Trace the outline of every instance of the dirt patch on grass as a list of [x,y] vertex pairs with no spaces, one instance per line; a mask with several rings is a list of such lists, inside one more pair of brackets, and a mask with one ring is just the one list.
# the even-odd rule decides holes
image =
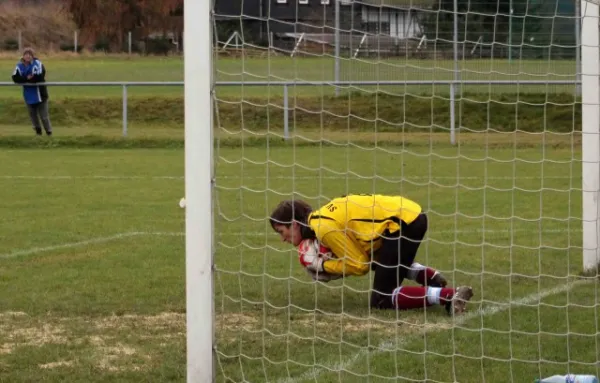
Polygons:
[[27,314],[23,312],[17,312],[8,311],[4,312],[0,312],[0,319],[5,318],[9,318],[18,317],[27,316]]
[[293,320],[293,325],[294,329],[302,329],[305,331],[310,331],[314,329],[318,332],[333,335],[338,334],[361,333],[365,333],[373,332],[389,334],[393,333],[398,328],[402,328],[396,323],[385,323],[373,318],[355,318],[344,316],[337,318],[329,318],[325,316],[317,317],[307,314]]
[[299,328],[307,332],[315,330],[320,334],[325,334],[332,337],[346,335],[368,335],[380,337],[387,337],[413,335],[419,332],[428,332],[435,328],[451,326],[444,315],[429,315],[427,321],[424,321],[423,311],[414,311],[410,312],[401,312],[397,318],[381,318],[373,316],[362,318],[343,315],[333,318],[326,316],[313,317],[309,314],[294,319],[293,324],[294,329]]
[[60,361],[52,362],[38,365],[39,368],[44,369],[51,369],[68,367],[72,367],[75,363],[72,361],[66,361],[62,360]]
[[[215,322],[216,337],[222,340],[236,340],[240,332],[255,333],[268,329],[282,332],[289,328],[298,333],[308,333],[316,330],[320,332],[338,332],[358,334],[372,332],[389,335],[431,330],[431,328],[451,328],[451,323],[445,315],[430,315],[426,323],[423,319],[423,313],[419,311],[402,313],[397,319],[392,319],[373,317],[360,318],[347,315],[316,315],[311,313],[294,315],[289,320],[287,316],[269,314],[264,316],[262,312],[232,313],[218,313]],[[161,338],[186,337],[186,316],[182,313],[166,312],[155,315],[129,315],[113,316],[95,319],[92,323],[99,330],[115,329],[120,331],[130,330],[134,327],[144,329],[146,333],[143,337],[148,338]]]
[[27,319],[22,323],[15,321],[8,325],[2,323],[0,338],[3,341],[0,344],[0,354],[8,354],[13,352],[19,347],[40,347],[49,344],[67,344],[66,330],[62,326],[58,326],[47,323],[33,323]]
[[139,371],[145,369],[153,358],[152,347],[161,348],[185,338],[185,314],[169,312],[152,315],[115,315],[94,318],[84,317],[31,317],[22,312],[1,312],[0,317],[0,356],[15,353],[20,347],[39,347],[56,345],[89,349],[81,355],[82,360],[66,358],[36,364],[41,369],[69,368],[79,363],[91,363],[97,368],[110,372]]
[[101,330],[108,329],[126,329],[132,327],[132,326],[145,328],[150,331],[163,330],[185,330],[185,314],[169,312],[166,312],[155,315],[133,315],[129,314],[125,315],[114,315],[96,319],[92,322],[95,327]]
[[[30,317],[23,313],[13,313],[5,312],[0,314],[0,355],[15,353],[20,347],[39,347],[51,345],[71,346],[91,348],[92,360],[97,368],[109,371],[136,371],[144,368],[144,364],[138,361],[152,359],[137,347],[124,342],[121,336],[106,330],[111,328],[105,324],[115,322],[115,317],[92,319],[80,317],[50,317],[38,318]],[[51,369],[72,367],[77,360],[63,360],[37,364],[40,369]],[[118,325],[112,328],[122,329]]]
[[0,344],[0,355],[12,353],[13,349],[11,344]]
[[[166,347],[184,347],[186,332],[186,315],[182,313],[166,312],[154,315],[114,315],[103,317],[31,317],[21,312],[2,312],[0,316],[0,356],[14,353],[19,347],[39,347],[51,345],[60,345],[62,349],[73,347],[72,355],[55,360],[34,362],[41,369],[71,368],[80,364],[91,364],[96,368],[111,372],[136,371],[148,369],[153,360],[161,357],[158,351]],[[249,311],[245,312],[217,313],[215,327],[219,347],[233,345],[243,338],[254,338],[269,334],[293,334],[308,339],[316,333],[322,338],[338,341],[340,337],[354,336],[361,337],[367,336],[372,339],[393,338],[452,328],[452,322],[444,315],[431,314],[425,323],[423,313],[419,311],[402,313],[397,317],[358,317],[345,314],[330,314],[300,313],[290,316],[280,311],[276,312]],[[83,348],[85,352],[77,351]]]
[[130,346],[120,343],[116,344],[118,345],[102,347],[97,350],[100,357],[98,363],[98,367],[104,370],[113,372],[126,371],[138,371],[144,367],[137,364],[131,364],[119,365],[119,361],[133,356],[138,353],[138,350]]
[[319,337],[334,340],[341,337],[350,335],[359,336],[365,335],[379,337],[387,337],[402,336],[439,329],[451,328],[452,324],[445,314],[430,314],[425,322],[422,311],[414,311],[410,312],[403,312],[396,318],[382,318],[374,316],[357,317],[344,314],[335,314],[329,315],[306,313],[293,315],[288,319],[287,315],[270,314],[265,316],[259,312],[218,314],[216,321],[217,338],[220,343],[225,344],[238,342],[241,336],[247,336],[253,334],[267,332],[278,334],[284,334],[290,332],[303,337],[310,337],[317,333]]
[[256,330],[262,327],[262,316],[246,314],[234,313],[228,313],[226,314],[222,314],[217,316],[216,325],[217,329],[230,330],[244,330],[249,331]]

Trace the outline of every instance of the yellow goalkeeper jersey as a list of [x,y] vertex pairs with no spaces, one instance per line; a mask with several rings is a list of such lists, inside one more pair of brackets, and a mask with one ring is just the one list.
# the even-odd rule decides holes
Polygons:
[[421,206],[412,200],[400,196],[372,195],[359,194],[346,196],[334,199],[319,209],[311,213],[308,220],[308,224],[315,233],[317,238],[322,244],[330,249],[337,259],[324,262],[324,269],[327,273],[350,275],[364,275],[369,271],[371,254],[380,248],[382,240],[381,236],[386,230],[391,233],[401,230],[401,222],[409,224],[415,220],[422,210]]

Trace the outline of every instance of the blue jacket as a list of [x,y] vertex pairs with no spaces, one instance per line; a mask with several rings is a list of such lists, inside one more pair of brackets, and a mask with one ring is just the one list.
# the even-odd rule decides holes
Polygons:
[[[17,64],[12,76],[13,82],[20,84],[31,83],[41,83],[45,82],[46,69],[40,60],[35,57],[29,65],[28,65],[22,60]],[[47,87],[43,85],[38,86],[23,86],[23,96],[26,103],[30,105],[37,104],[47,100],[48,98],[48,94]],[[33,77],[28,79],[29,74]]]

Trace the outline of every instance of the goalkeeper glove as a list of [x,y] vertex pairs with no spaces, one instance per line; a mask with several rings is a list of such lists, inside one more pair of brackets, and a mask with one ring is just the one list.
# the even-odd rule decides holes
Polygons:
[[325,260],[317,255],[313,255],[305,254],[302,257],[301,261],[307,270],[309,270],[315,273],[320,273],[324,272],[323,264]]

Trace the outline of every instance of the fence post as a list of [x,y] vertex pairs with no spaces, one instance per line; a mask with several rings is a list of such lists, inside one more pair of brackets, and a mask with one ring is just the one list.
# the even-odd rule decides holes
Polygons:
[[577,0],[575,3],[575,45],[576,67],[576,79],[577,83],[576,88],[576,95],[581,97],[581,73],[581,19],[581,2]]
[[340,78],[340,25],[340,17],[341,19],[340,10],[340,0],[335,0],[335,19],[334,50],[334,60],[335,58],[334,67],[334,81],[336,82],[335,87],[335,95],[339,96],[340,92],[340,88],[339,84]]
[[458,0],[453,0],[453,9],[454,13],[453,18],[453,60],[454,72],[453,81],[450,87],[450,106],[451,110],[450,133],[450,137],[451,145],[455,145],[456,141],[455,135],[456,123],[456,88],[458,84],[459,80],[458,57]]
[[128,54],[131,55],[132,53],[132,33],[130,30],[128,33]]
[[124,83],[122,88],[123,94],[122,93],[123,100],[123,108],[122,112],[123,116],[123,120],[122,133],[123,137],[126,137],[128,132],[128,112],[127,114],[128,108],[128,92],[127,85],[125,84]]
[[289,102],[288,101],[288,85],[286,84],[284,85],[283,86],[283,103],[284,113],[283,111],[284,117],[284,138],[286,141],[289,137],[289,123],[288,106]]
[[451,83],[450,86],[450,143],[455,146],[456,140],[456,112],[455,87],[455,83]]

